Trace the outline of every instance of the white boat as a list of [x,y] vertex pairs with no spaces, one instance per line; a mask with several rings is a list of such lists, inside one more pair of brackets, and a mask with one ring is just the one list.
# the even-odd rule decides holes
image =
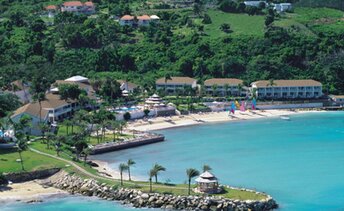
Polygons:
[[290,120],[290,117],[286,115],[281,115],[280,118],[284,120]]

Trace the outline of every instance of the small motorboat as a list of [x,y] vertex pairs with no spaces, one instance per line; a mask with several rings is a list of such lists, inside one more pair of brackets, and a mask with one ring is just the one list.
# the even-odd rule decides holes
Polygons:
[[284,120],[290,120],[290,117],[286,115],[281,115],[280,118]]

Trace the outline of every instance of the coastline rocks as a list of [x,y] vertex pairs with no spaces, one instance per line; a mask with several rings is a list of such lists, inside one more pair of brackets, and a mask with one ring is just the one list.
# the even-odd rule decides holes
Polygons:
[[3,174],[3,177],[7,180],[16,183],[29,181],[37,179],[43,179],[51,176],[55,174],[61,170],[58,168],[52,168],[50,169],[40,170],[28,172],[11,173],[7,173]]
[[151,193],[144,193],[141,191],[133,189],[119,188],[108,186],[105,183],[101,184],[92,179],[83,179],[74,175],[66,175],[56,180],[52,185],[57,188],[68,191],[72,194],[81,194],[87,196],[96,196],[105,200],[112,200],[121,201],[121,204],[130,205],[136,208],[148,207],[149,208],[160,208],[168,210],[215,210],[219,211],[250,210],[265,211],[274,209],[279,207],[270,195],[265,199],[260,201],[248,200],[244,201],[227,199],[222,197],[196,196],[176,196],[167,194]]

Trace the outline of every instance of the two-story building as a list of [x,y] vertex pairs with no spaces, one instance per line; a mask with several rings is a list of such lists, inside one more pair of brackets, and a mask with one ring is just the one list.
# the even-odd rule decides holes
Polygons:
[[242,91],[243,85],[243,81],[239,79],[231,78],[214,78],[204,81],[204,87],[207,94],[214,94],[222,96],[229,96],[227,95],[236,96],[241,96],[243,92]]
[[95,12],[95,7],[94,3],[90,1],[83,3],[79,1],[66,1],[68,2],[64,2],[61,6],[61,12],[72,12],[78,14],[85,14],[89,15],[90,14],[94,14]]
[[120,18],[119,23],[121,26],[125,26],[125,25],[129,26],[133,26],[135,17],[130,15],[124,15],[124,16]]
[[251,92],[255,92],[255,94],[257,98],[281,99],[292,99],[299,98],[303,99],[318,98],[323,95],[322,90],[322,85],[320,82],[313,80],[275,80],[271,81],[265,80],[261,80],[263,81],[258,81],[251,83]]
[[40,106],[38,102],[29,103],[17,109],[11,117],[13,122],[19,122],[22,116],[27,115],[32,118],[31,124],[32,128],[29,132],[34,135],[40,135],[41,131],[39,125],[42,122],[48,122],[53,123],[53,122],[62,120],[72,115],[75,110],[80,109],[76,102],[71,100],[69,101],[61,100],[59,95],[48,93],[50,94],[46,94],[46,100],[42,101]]
[[156,89],[159,90],[164,90],[168,93],[173,94],[177,93],[179,91],[183,91],[188,87],[193,89],[197,88],[197,80],[189,77],[171,77],[170,79],[162,78],[158,79],[156,82]]
[[292,11],[293,8],[291,3],[281,3],[277,4],[273,4],[273,8],[276,12],[280,13],[281,12],[285,12]]
[[149,25],[151,21],[151,20],[150,16],[146,15],[141,15],[143,16],[139,16],[137,17],[138,23],[137,21],[138,26],[149,26]]

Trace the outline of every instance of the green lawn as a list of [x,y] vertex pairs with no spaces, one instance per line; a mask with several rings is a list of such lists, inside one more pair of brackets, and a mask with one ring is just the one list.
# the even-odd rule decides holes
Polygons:
[[[23,160],[24,162],[24,166],[26,171],[31,171],[51,168],[56,167],[57,167],[61,168],[65,166],[65,163],[39,154],[27,150],[22,153]],[[19,155],[15,148],[12,150],[0,150],[0,171],[3,172],[20,172],[22,171],[20,162],[16,162],[17,159],[19,159]]]
[[232,33],[229,33],[233,36],[249,35],[256,36],[263,36],[264,30],[264,16],[250,16],[246,14],[241,14],[225,13],[221,11],[217,10],[210,10],[206,13],[211,17],[212,23],[210,24],[206,24],[204,28],[206,34],[208,34],[210,38],[214,38],[227,36],[227,34],[220,29],[221,24],[228,23],[231,27]]
[[317,32],[333,32],[344,33],[344,22],[343,18],[344,16],[344,12],[339,10],[327,8],[316,8],[296,7],[294,13],[288,13],[282,16],[282,18],[274,22],[275,26],[288,27],[295,26],[300,29],[300,32],[310,35],[315,35],[312,31]]

